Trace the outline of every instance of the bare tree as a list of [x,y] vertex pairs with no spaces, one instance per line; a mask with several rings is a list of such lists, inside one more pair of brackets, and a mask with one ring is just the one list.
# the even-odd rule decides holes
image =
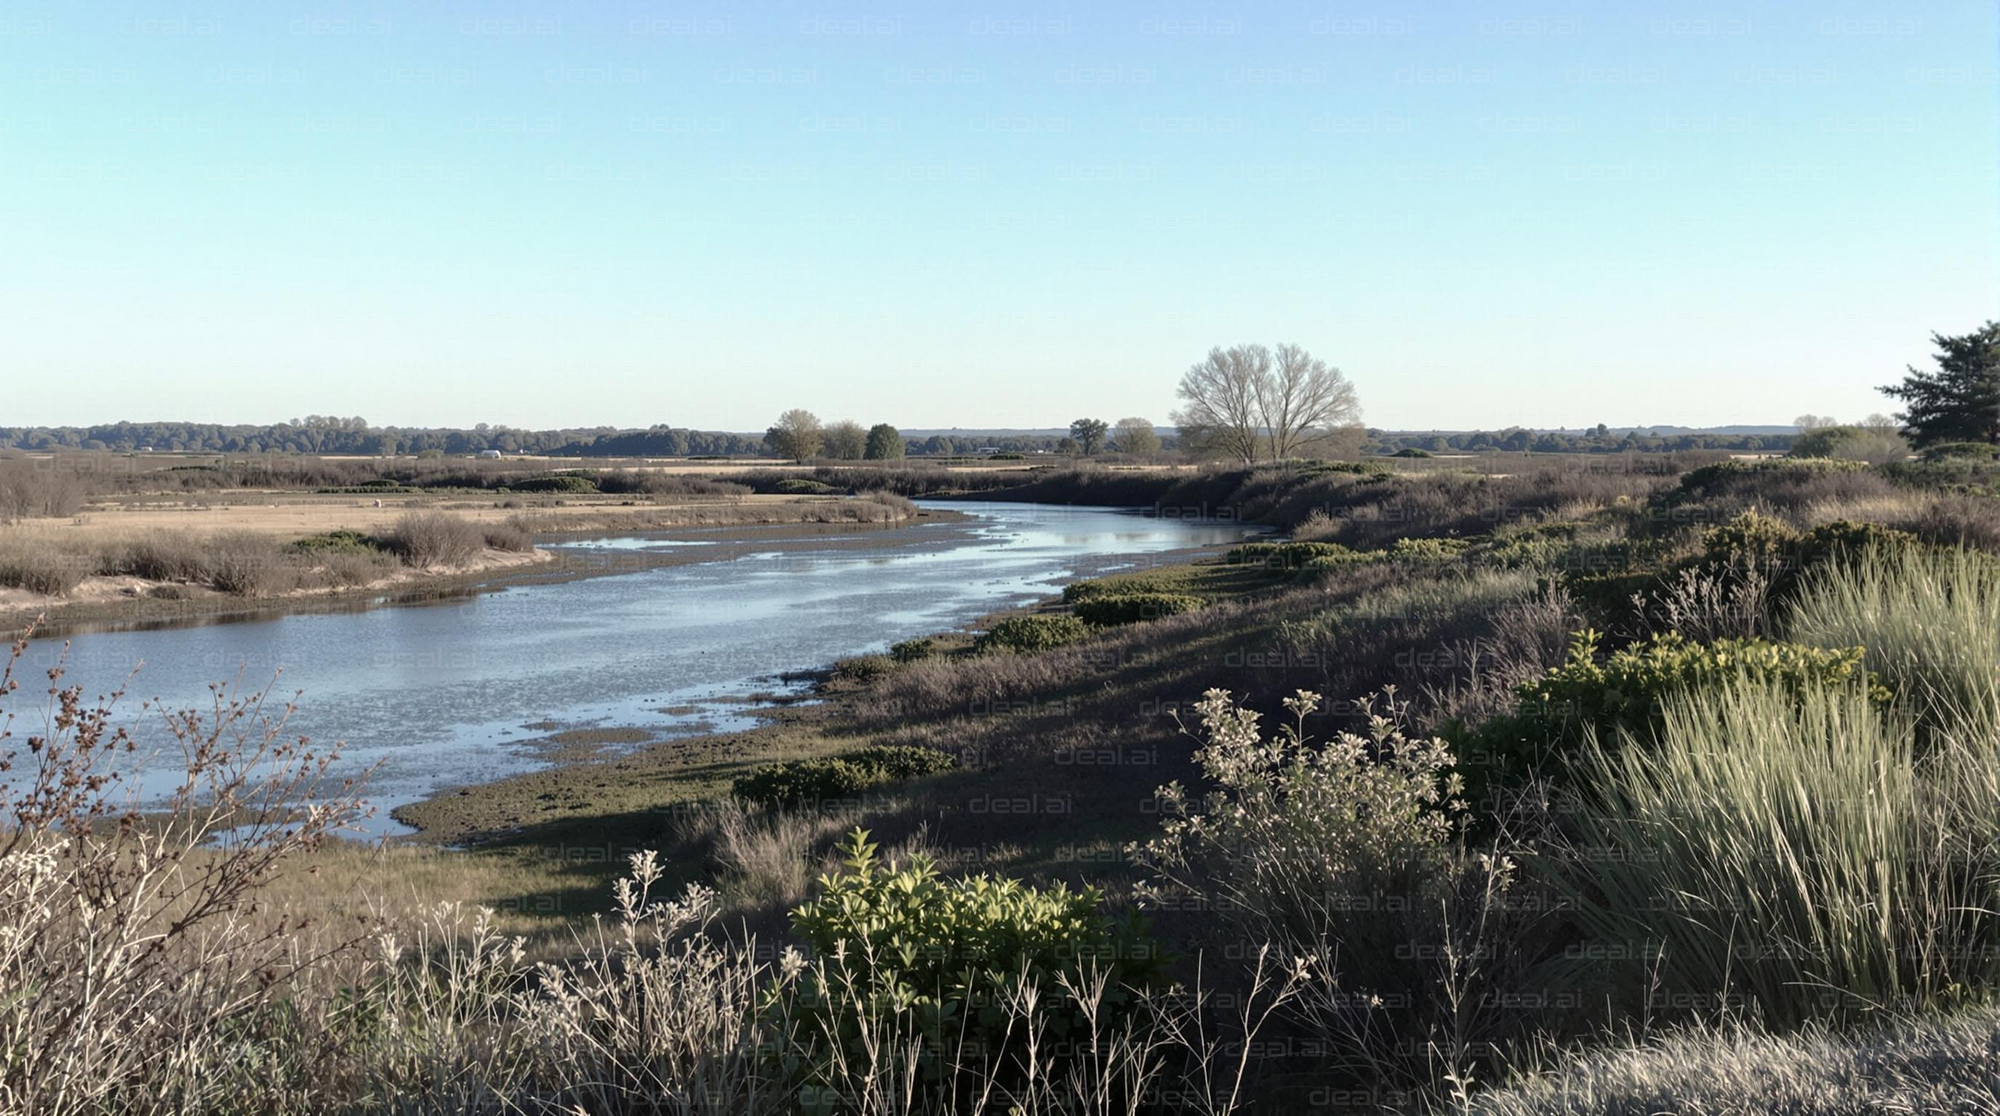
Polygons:
[[1276,459],[1327,452],[1349,440],[1341,436],[1355,426],[1359,413],[1358,398],[1352,385],[1339,370],[1293,344],[1279,345],[1275,352],[1255,344],[1212,349],[1205,360],[1185,372],[1177,394],[1187,404],[1173,415],[1185,445],[1194,455],[1233,457],[1247,463],[1267,454]]
[[824,431],[824,448],[826,456],[834,459],[859,460],[865,455],[868,437],[867,431],[857,423],[850,420],[842,420],[827,425]]
[[1247,463],[1256,459],[1259,446],[1257,382],[1269,372],[1270,352],[1260,345],[1211,348],[1205,360],[1190,367],[1183,376],[1177,393],[1186,405],[1172,416],[1180,431],[1183,446],[1196,456],[1232,457]]
[[1354,425],[1359,413],[1358,398],[1354,388],[1340,371],[1294,344],[1279,344],[1274,368],[1258,380],[1256,393],[1260,418],[1273,459],[1303,456],[1339,428]]
[[1115,447],[1119,453],[1141,458],[1150,458],[1158,454],[1162,443],[1150,419],[1129,417],[1118,421],[1112,429]]

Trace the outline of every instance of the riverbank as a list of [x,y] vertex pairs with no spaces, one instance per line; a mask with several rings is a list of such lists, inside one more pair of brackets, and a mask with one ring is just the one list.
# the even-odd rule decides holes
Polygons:
[[[429,601],[525,583],[613,574],[697,558],[671,552],[630,553],[611,561],[544,549],[550,545],[608,535],[661,535],[684,532],[726,555],[811,541],[824,546],[830,534],[950,521],[956,513],[919,510],[902,498],[742,496],[663,503],[598,500],[503,501],[288,498],[268,503],[162,507],[138,503],[99,507],[68,520],[28,520],[0,528],[0,634],[18,635],[34,623],[46,634],[135,625],[167,625]],[[450,560],[399,565],[384,547],[404,515],[433,511],[463,521],[491,542]],[[288,573],[281,581],[268,576],[281,567]]]

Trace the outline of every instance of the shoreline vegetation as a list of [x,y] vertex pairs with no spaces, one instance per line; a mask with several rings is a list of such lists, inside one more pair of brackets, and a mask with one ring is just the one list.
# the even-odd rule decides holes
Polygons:
[[[1717,454],[1599,459],[1491,473],[1324,462],[1191,470],[964,471],[822,466],[785,477],[835,491],[1104,505],[1268,525],[1287,537],[1070,585],[1059,600],[831,665],[812,700],[778,706],[758,729],[631,748],[590,738],[546,772],[449,792],[406,809],[423,838],[369,846],[326,841],[359,788],[333,788],[305,826],[293,806],[304,759],[246,789],[233,762],[208,775],[229,801],[270,804],[251,840],[136,861],[124,846],[10,884],[49,917],[0,942],[0,972],[26,955],[9,942],[81,942],[62,921],[99,915],[47,899],[140,870],[178,872],[199,909],[243,913],[231,932],[169,943],[174,973],[202,972],[198,996],[160,978],[96,990],[94,1010],[144,1022],[114,1052],[39,1017],[18,1020],[42,1067],[105,1085],[100,1105],[248,1111],[615,1112],[1349,1111],[1603,1114],[1662,1110],[1850,1112],[2000,1104],[1990,1075],[1930,1072],[1937,1059],[1973,1065],[1989,1053],[2000,872],[2000,755],[2000,473],[1989,462],[1938,469],[1815,458],[1737,460]],[[88,788],[110,730],[78,708],[37,769],[84,815],[113,794]],[[172,904],[115,924],[159,928]],[[36,1075],[0,1082],[32,1098]]]
[[789,533],[805,538],[828,527],[885,527],[950,518],[948,513],[923,513],[907,500],[889,493],[843,494],[830,491],[795,494],[717,493],[636,499],[517,497],[488,501],[391,493],[360,500],[349,494],[258,492],[260,502],[165,505],[155,501],[104,501],[81,505],[67,518],[24,518],[0,527],[0,633],[15,635],[39,619],[43,631],[71,630],[84,625],[152,623],[422,600],[491,589],[525,580],[590,576],[671,560],[630,557],[619,566],[575,561],[535,545],[610,535],[733,530],[747,540],[772,541]]

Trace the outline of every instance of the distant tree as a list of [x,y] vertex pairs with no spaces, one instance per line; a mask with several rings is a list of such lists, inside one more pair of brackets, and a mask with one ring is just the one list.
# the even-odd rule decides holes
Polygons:
[[864,458],[872,460],[887,460],[902,459],[905,455],[905,443],[897,428],[887,423],[877,423],[867,431],[864,449]]
[[956,452],[956,446],[951,438],[941,435],[933,435],[925,440],[923,444],[923,452],[928,455],[950,456]]
[[1075,455],[1081,452],[1081,448],[1078,442],[1073,438],[1065,436],[1056,443],[1055,452],[1066,455]]
[[1118,452],[1141,458],[1150,458],[1159,454],[1161,442],[1152,422],[1147,419],[1136,417],[1120,419],[1113,429],[1114,445]]
[[1070,436],[1081,448],[1081,452],[1086,455],[1095,454],[1102,445],[1109,426],[1101,420],[1090,418],[1082,418],[1072,422],[1069,427]]
[[1907,409],[1896,416],[1903,424],[1910,441],[1920,448],[1948,442],[2000,443],[2000,321],[1990,321],[1976,331],[1959,337],[1934,333],[1936,371],[1924,371],[1911,367],[1902,383],[1883,387],[1879,390],[1904,403]]
[[827,425],[824,431],[824,455],[830,458],[845,460],[860,460],[864,455],[867,443],[867,432],[858,424],[847,419]]
[[1199,456],[1233,457],[1248,463],[1261,457],[1330,456],[1356,451],[1366,434],[1358,425],[1359,405],[1355,390],[1342,373],[1297,345],[1281,344],[1274,351],[1256,344],[1212,349],[1204,361],[1191,367],[1183,376],[1177,393],[1186,405],[1174,414],[1185,447]]
[[776,456],[797,461],[804,461],[818,454],[824,438],[820,421],[809,411],[796,408],[784,411],[777,423],[767,430],[764,442]]
[[1802,433],[1814,430],[1835,427],[1841,424],[1834,417],[1807,413],[1797,416],[1794,420],[1794,424]]

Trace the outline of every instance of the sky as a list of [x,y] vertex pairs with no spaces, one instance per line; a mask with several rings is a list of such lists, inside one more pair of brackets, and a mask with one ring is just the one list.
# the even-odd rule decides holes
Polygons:
[[1872,389],[1929,360],[1931,331],[1963,332],[2000,313],[1995,24],[1991,0],[1900,2],[1319,0],[1313,3],[555,3],[155,3],[13,0],[0,8],[0,426],[151,420],[271,422],[309,413],[360,414],[379,424],[764,428],[785,407],[910,427],[1050,427],[1082,415],[1168,419],[1179,374],[1216,344],[1297,342],[1346,371],[1371,425],[1397,429],[1786,422],[1803,411],[1850,419],[1893,407]]

